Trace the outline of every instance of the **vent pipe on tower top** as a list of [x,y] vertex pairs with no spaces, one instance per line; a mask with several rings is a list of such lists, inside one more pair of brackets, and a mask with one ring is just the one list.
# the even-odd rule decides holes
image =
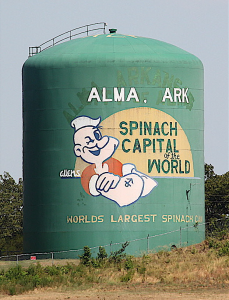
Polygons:
[[109,29],[109,32],[112,33],[116,33],[117,31],[117,29]]

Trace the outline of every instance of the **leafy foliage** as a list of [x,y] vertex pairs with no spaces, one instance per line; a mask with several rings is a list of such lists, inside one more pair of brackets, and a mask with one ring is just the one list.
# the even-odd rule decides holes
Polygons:
[[65,265],[64,261],[57,265],[53,265],[51,260],[39,263],[33,263],[29,266],[20,260],[18,266],[11,268],[12,264],[10,261],[8,268],[2,269],[0,264],[0,292],[12,295],[44,287],[55,287],[74,288],[74,294],[77,289],[90,289],[95,288],[97,293],[98,289],[102,290],[107,287],[110,289],[111,285],[118,288],[139,287],[143,289],[148,285],[153,285],[153,289],[171,289],[175,290],[184,288],[193,289],[208,287],[216,289],[221,288],[228,288],[229,244],[228,238],[223,239],[209,238],[209,240],[195,246],[176,249],[172,251],[161,251],[157,253],[153,253],[139,257],[133,257],[127,256],[118,263],[110,262],[108,258],[104,258],[106,264],[94,266],[92,262],[98,260],[91,258],[91,262],[88,266],[78,262]]
[[214,167],[211,165],[205,164],[205,200],[206,222],[208,223],[206,227],[208,235],[214,232],[221,232],[221,234],[228,232],[229,220],[229,172],[222,175],[217,175],[214,171]]
[[208,238],[208,245],[209,249],[214,249],[216,252],[217,256],[229,256],[229,242],[227,238],[226,239],[222,239],[220,240],[216,238]]
[[29,290],[33,290],[35,288],[44,287],[55,286],[66,283],[78,286],[84,283],[88,283],[91,281],[91,277],[89,276],[85,266],[81,265],[77,266],[74,264],[69,264],[61,266],[42,266],[39,262],[35,265],[31,265],[27,268],[23,268],[19,265],[11,268],[5,271],[3,270],[0,271],[0,290],[11,295],[18,294],[22,293]]
[[102,260],[106,259],[108,257],[108,253],[107,255],[105,248],[101,246],[99,248],[99,253],[97,255],[97,259],[101,261]]
[[126,257],[126,254],[124,253],[125,249],[129,244],[129,243],[127,240],[123,245],[122,243],[122,247],[118,250],[114,252],[112,252],[109,258],[109,260],[115,262],[115,263],[119,262]]
[[84,252],[80,257],[81,264],[87,266],[92,266],[96,268],[100,267],[104,267],[107,262],[107,264],[111,263],[119,265],[122,261],[124,263],[125,269],[130,269],[132,266],[131,256],[128,256],[124,253],[126,248],[129,244],[129,242],[125,242],[120,249],[114,252],[111,252],[109,258],[104,247],[100,246],[97,255],[96,259],[92,257],[91,251],[89,247],[88,246],[84,246]]
[[9,251],[22,250],[22,246],[23,212],[23,184],[21,178],[17,184],[8,172],[4,172],[4,174],[0,176],[0,251]]
[[91,251],[89,247],[88,246],[84,246],[84,251],[83,255],[80,256],[81,263],[84,265],[89,266],[91,263]]

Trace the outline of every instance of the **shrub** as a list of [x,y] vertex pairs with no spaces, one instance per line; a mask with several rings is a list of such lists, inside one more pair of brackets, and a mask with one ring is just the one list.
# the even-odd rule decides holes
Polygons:
[[131,281],[132,277],[133,279],[134,272],[135,271],[131,270],[129,271],[125,274],[120,277],[120,281],[123,282],[127,282]]
[[81,263],[84,265],[89,266],[91,263],[91,251],[89,247],[88,246],[84,246],[84,254],[80,256]]
[[97,255],[97,259],[99,260],[103,260],[107,258],[108,256],[104,247],[100,246],[99,249],[99,253]]
[[124,268],[127,270],[133,269],[134,268],[134,264],[132,260],[132,257],[131,256],[127,256],[127,257],[124,264]]
[[122,262],[120,261],[126,257],[126,255],[127,254],[123,253],[128,245],[129,245],[129,242],[125,242],[120,249],[114,252],[112,252],[109,258],[109,261],[112,262],[117,263]]
[[229,255],[229,241],[226,241],[220,248],[218,251],[218,255],[220,256]]

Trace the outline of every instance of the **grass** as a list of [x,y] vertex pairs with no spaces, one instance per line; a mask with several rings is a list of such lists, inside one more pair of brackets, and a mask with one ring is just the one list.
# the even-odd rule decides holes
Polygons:
[[209,239],[209,240],[197,245],[185,248],[175,249],[171,251],[161,251],[147,255],[138,258],[126,255],[122,252],[118,253],[114,253],[108,258],[104,252],[99,253],[97,259],[93,259],[87,249],[79,262],[78,260],[67,263],[63,259],[61,264],[55,261],[55,265],[48,265],[47,261],[25,266],[21,262],[18,266],[2,269],[0,264],[0,292],[12,295],[22,293],[37,288],[48,287],[77,288],[75,289],[90,288],[96,286],[96,288],[103,288],[114,286],[118,288],[130,285],[141,287],[142,286],[150,286],[156,289],[166,289],[173,290],[187,288],[191,289],[206,288],[224,288],[229,286],[229,243],[228,239],[219,240],[215,239]]
[[[58,265],[63,265],[69,263],[78,264],[81,262],[77,259],[56,259],[52,261],[51,259],[43,259],[38,262],[43,266],[52,266],[53,264]],[[2,261],[4,260],[0,261],[0,270],[7,270],[16,266],[17,266],[17,263],[16,261]],[[30,261],[32,260],[22,260],[18,262],[18,264],[24,268],[28,268],[31,265],[36,265],[38,261],[39,260]]]

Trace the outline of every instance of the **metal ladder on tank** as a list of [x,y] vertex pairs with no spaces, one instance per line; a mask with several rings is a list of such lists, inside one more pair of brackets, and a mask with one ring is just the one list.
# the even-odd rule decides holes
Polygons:
[[103,22],[98,22],[100,23],[96,23],[90,24],[75,28],[59,35],[43,43],[39,46],[37,46],[29,47],[29,57],[33,56],[41,52],[42,51],[52,47],[67,40],[71,40],[76,36],[87,33],[87,37],[88,36],[90,32],[96,31],[99,30],[103,30],[104,35],[105,33],[105,29],[107,25],[107,23]]

